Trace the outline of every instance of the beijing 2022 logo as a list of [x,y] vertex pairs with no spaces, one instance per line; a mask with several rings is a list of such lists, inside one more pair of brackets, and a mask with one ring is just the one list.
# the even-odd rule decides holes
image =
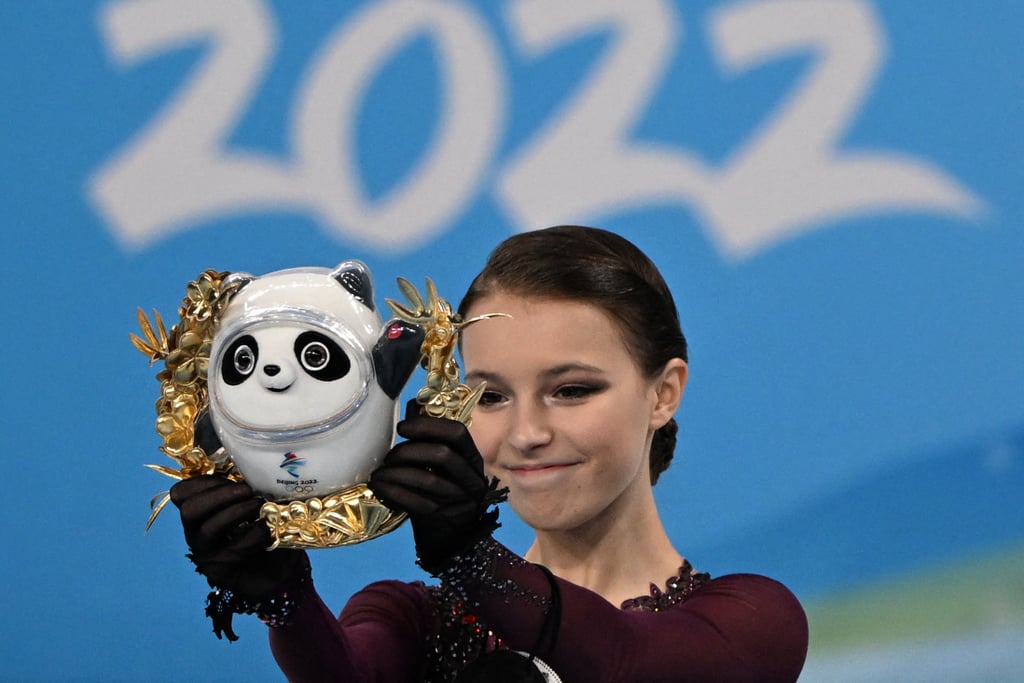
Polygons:
[[307,463],[305,459],[298,456],[293,452],[289,452],[284,455],[284,458],[279,467],[288,472],[289,475],[296,479],[300,477],[298,470]]

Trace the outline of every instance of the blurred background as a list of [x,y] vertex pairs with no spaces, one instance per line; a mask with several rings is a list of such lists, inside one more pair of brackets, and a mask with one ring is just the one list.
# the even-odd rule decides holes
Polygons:
[[[170,482],[142,465],[165,462],[155,430],[156,370],[128,342],[138,306],[173,321],[187,282],[207,268],[255,273],[362,258],[374,272],[378,300],[399,295],[394,278],[435,279],[442,295],[456,302],[494,244],[512,233],[560,223],[593,224],[620,232],[653,256],[675,292],[693,356],[676,460],[656,489],[671,536],[696,567],[715,575],[748,570],[780,578],[802,598],[812,622],[811,654],[802,681],[1024,681],[1024,324],[1024,46],[1019,36],[1024,10],[1018,2],[823,0],[586,2],[409,0],[286,3],[282,0],[132,0],[93,2],[37,1],[0,3],[3,289],[13,297],[2,330],[3,430],[10,487],[2,498],[6,540],[0,571],[5,589],[0,679],[14,681],[177,681],[280,680],[260,622],[238,618],[239,643],[216,641],[203,614],[206,583],[192,571],[174,511],[143,535],[149,500]],[[314,577],[332,608],[375,578],[420,579],[408,527],[368,544],[314,553]],[[521,553],[531,538],[508,510],[499,538]]]

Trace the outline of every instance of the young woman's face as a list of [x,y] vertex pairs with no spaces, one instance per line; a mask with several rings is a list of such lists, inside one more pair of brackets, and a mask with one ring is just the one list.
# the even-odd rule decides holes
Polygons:
[[[518,514],[536,530],[573,530],[612,514],[617,514],[650,492],[648,455],[652,433],[672,416],[682,391],[681,385],[671,405],[664,405],[663,376],[651,379],[644,376],[631,356],[615,323],[603,310],[592,305],[565,300],[526,298],[499,292],[481,299],[467,313],[467,317],[494,312],[510,314],[511,318],[495,318],[475,323],[462,333],[462,350],[467,382],[472,387],[484,379],[487,389],[473,414],[472,433],[489,473],[510,489],[509,502]],[[672,361],[683,368],[674,377],[685,384],[685,362]]]

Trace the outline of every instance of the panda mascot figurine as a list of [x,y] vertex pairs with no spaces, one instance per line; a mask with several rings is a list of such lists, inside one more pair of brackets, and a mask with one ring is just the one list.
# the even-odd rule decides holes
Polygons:
[[209,414],[216,436],[248,484],[259,494],[271,501],[297,500],[326,496],[367,481],[393,443],[399,408],[397,398],[418,363],[424,334],[421,328],[399,320],[383,323],[373,303],[373,283],[365,264],[350,259],[333,268],[294,268],[256,277],[243,273],[232,274],[223,283],[232,293],[213,338],[208,372]]

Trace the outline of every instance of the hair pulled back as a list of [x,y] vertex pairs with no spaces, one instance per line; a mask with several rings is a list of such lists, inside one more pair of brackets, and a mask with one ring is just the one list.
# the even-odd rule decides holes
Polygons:
[[[512,236],[501,243],[490,255],[483,269],[472,282],[458,309],[463,317],[478,300],[497,292],[532,297],[570,300],[586,303],[602,309],[616,321],[626,343],[643,375],[653,379],[673,357],[687,360],[687,343],[680,326],[677,310],[669,288],[654,264],[639,248],[621,236],[598,228],[578,226],[558,226]],[[652,485],[668,467],[673,457],[677,430],[676,420],[672,419],[654,433],[650,455],[650,475]]]

